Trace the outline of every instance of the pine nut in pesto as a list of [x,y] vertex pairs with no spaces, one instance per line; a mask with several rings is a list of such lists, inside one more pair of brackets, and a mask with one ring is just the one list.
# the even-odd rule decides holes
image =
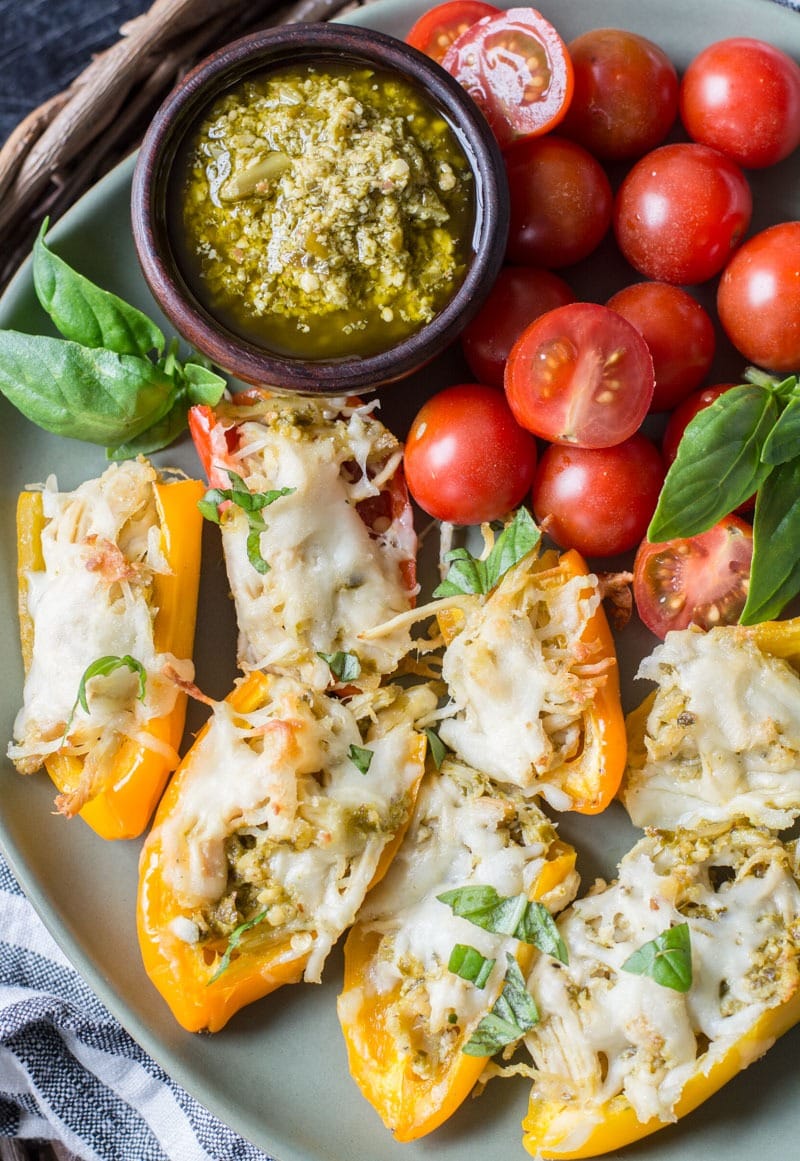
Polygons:
[[179,172],[175,213],[179,224],[181,266],[194,292],[207,309],[238,335],[277,354],[313,359],[373,355],[391,347],[431,320],[453,296],[464,276],[472,250],[476,192],[469,162],[446,120],[409,81],[371,68],[348,69],[333,62],[302,64],[247,78],[218,99],[189,136]]

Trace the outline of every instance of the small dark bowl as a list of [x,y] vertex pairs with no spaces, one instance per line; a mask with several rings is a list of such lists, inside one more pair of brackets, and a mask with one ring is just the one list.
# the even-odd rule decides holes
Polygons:
[[[509,205],[505,169],[500,151],[484,117],[459,84],[437,64],[396,38],[358,27],[332,23],[290,25],[259,32],[236,41],[204,60],[182,80],[158,111],[144,139],[133,178],[132,211],[134,241],[144,276],[158,304],[181,335],[222,369],[241,380],[304,393],[335,394],[369,390],[396,381],[420,368],[444,349],[476,314],[490,289],[503,260],[508,228]],[[336,358],[291,357],[272,351],[236,334],[197,300],[181,271],[168,211],[168,185],[184,138],[217,97],[246,77],[298,62],[319,64],[326,61],[400,74],[446,119],[468,161],[475,185],[475,215],[471,255],[464,278],[438,314],[414,333],[377,354]]]

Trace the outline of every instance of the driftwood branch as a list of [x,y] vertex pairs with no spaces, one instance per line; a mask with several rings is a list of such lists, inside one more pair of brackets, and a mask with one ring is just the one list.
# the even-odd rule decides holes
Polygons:
[[47,215],[54,221],[96,180],[137,147],[150,118],[171,88],[195,62],[222,45],[254,29],[285,23],[326,20],[359,5],[353,0],[300,0],[292,5],[283,0],[156,0],[149,10],[121,27],[119,40],[103,53],[97,55],[69,87],[32,112],[9,137],[0,151],[0,290],[5,286],[31,245],[42,219]]

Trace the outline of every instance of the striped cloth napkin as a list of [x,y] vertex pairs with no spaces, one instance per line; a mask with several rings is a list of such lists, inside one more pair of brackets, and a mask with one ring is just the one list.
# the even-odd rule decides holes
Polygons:
[[73,968],[27,902],[4,860],[0,858],[0,1137],[59,1140],[79,1158],[89,1161],[242,1161],[270,1161],[264,1153],[236,1134],[178,1086],[128,1035]]

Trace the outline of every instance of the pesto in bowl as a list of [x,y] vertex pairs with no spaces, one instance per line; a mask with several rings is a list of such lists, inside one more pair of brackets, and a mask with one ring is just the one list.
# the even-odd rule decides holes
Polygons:
[[198,298],[235,332],[284,354],[329,357],[372,354],[388,348],[433,319],[463,279],[472,247],[475,189],[469,161],[444,117],[404,78],[369,68],[351,69],[333,62],[320,66],[304,62],[247,79],[218,99],[188,136],[172,192],[181,267]]

